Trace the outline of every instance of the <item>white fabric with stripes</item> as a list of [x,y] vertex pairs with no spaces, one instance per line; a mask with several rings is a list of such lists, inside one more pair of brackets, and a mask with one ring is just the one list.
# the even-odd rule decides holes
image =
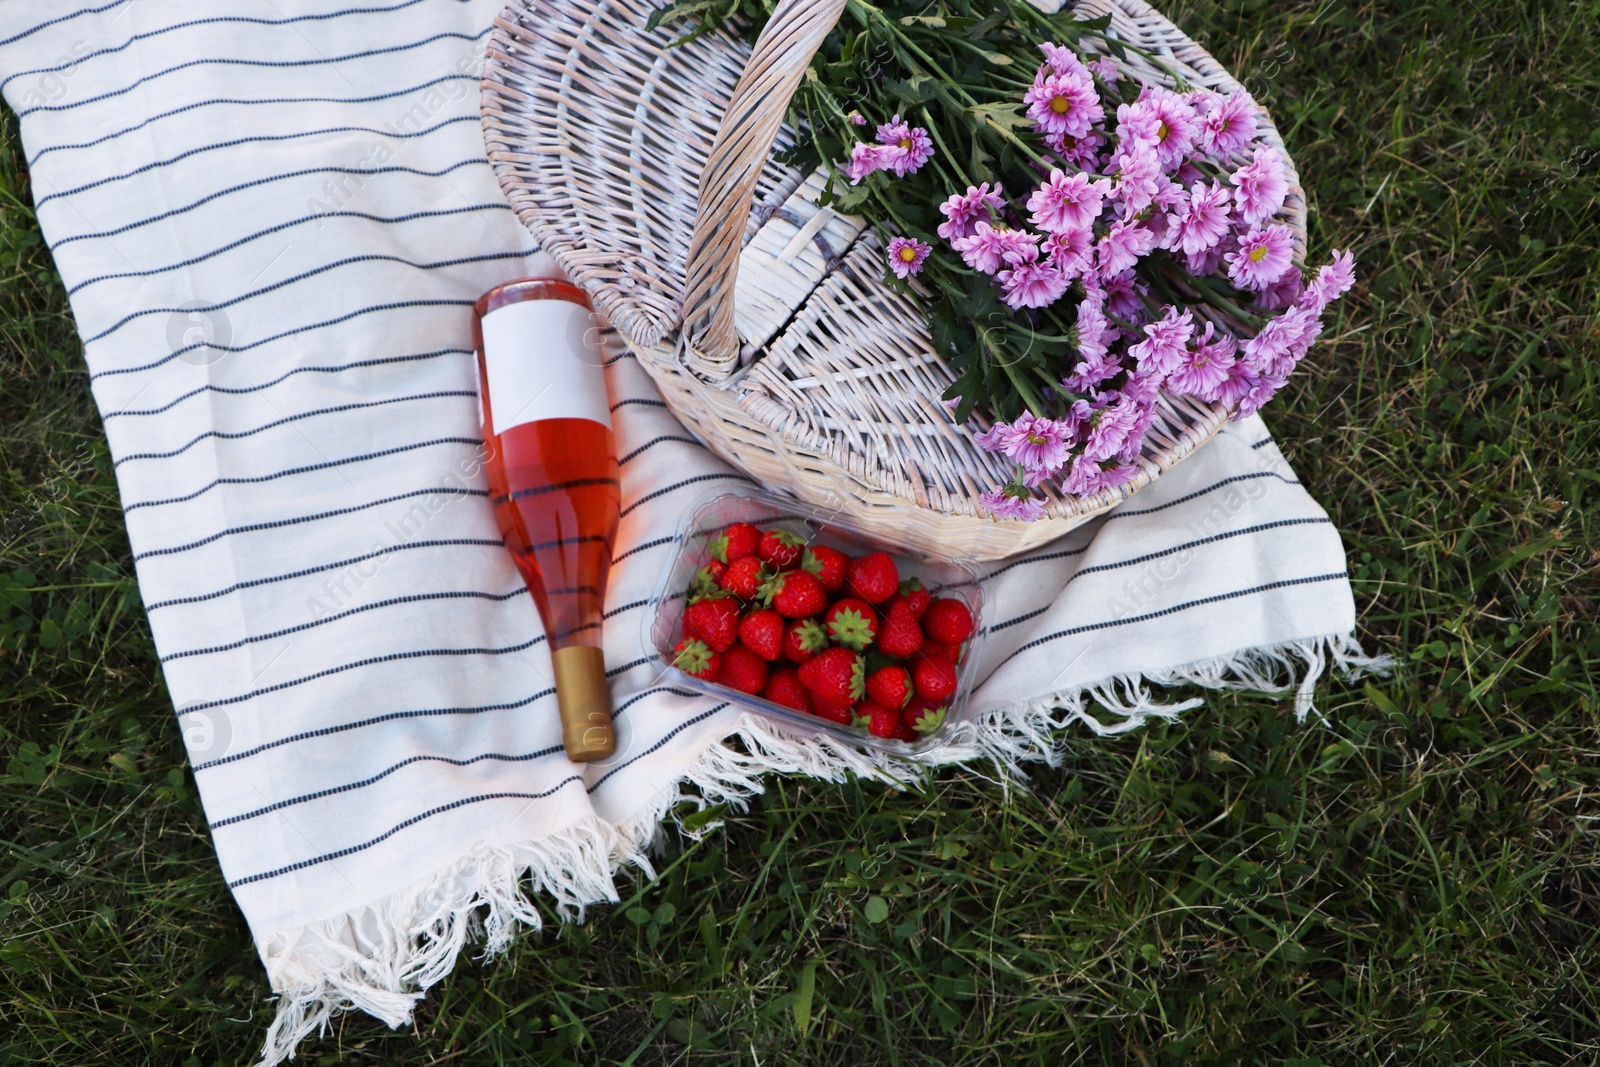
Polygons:
[[[531,898],[547,893],[566,913],[613,897],[613,872],[645,858],[662,820],[685,796],[732,801],[759,789],[761,772],[903,775],[914,770],[768,729],[665,680],[644,644],[645,602],[673,551],[669,535],[700,496],[739,487],[742,478],[689,439],[629,357],[610,368],[622,454],[624,512],[605,635],[621,741],[617,759],[583,769],[563,757],[540,622],[498,538],[480,471],[469,307],[492,284],[547,268],[497,190],[479,138],[476,79],[497,0],[243,0],[220,8],[203,0],[0,3],[0,59],[6,101],[18,112],[41,224],[68,288],[114,460],[142,594],[222,866],[281,999],[262,1062],[277,1063],[334,1012],[354,1004],[397,1026],[473,937],[498,950],[520,923],[539,923]],[[1282,687],[1304,678],[1298,711],[1325,662],[1360,665],[1341,540],[1255,418],[1236,427],[1116,513],[1032,557],[988,569],[991,633],[972,668],[983,673],[973,718],[936,760],[1049,758],[1062,726],[1076,719],[1104,732],[1185,707],[1151,700],[1141,680]]]

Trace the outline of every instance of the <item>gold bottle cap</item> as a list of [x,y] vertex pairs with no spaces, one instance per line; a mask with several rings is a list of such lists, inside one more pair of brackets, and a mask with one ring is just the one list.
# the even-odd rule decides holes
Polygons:
[[554,651],[552,660],[566,752],[572,761],[583,763],[606,759],[614,754],[616,745],[611,713],[611,707],[602,649],[586,646],[574,646]]

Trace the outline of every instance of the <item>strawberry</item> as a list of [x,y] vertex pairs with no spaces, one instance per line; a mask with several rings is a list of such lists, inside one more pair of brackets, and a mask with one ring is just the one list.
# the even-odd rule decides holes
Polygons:
[[768,680],[768,662],[741,644],[735,644],[723,654],[721,668],[715,680],[720,684],[751,695],[761,694]]
[[925,638],[920,649],[920,653],[923,658],[936,658],[951,662],[955,662],[955,657],[949,648],[936,641],[929,638]]
[[907,600],[901,599],[890,606],[877,637],[877,648],[890,655],[903,658],[913,656],[925,645],[923,632]]
[[847,570],[847,585],[854,594],[873,604],[881,604],[898,591],[899,580],[898,569],[893,559],[885,552],[877,551],[851,560]]
[[713,680],[721,667],[721,656],[699,639],[685,638],[674,647],[673,665],[692,676],[706,680]]
[[921,697],[914,697],[902,713],[903,722],[919,736],[931,733],[944,723],[948,710],[942,702],[929,701]]
[[713,559],[698,570],[691,582],[688,592],[688,602],[692,603],[721,593],[720,580],[727,569],[726,565]]
[[911,672],[902,666],[891,666],[880,669],[868,676],[865,681],[865,689],[870,700],[879,705],[897,710],[903,709],[911,699],[914,691]]
[[796,664],[803,663],[828,647],[827,635],[819,622],[814,617],[789,621],[784,635],[783,650],[787,658]]
[[901,726],[901,714],[899,710],[882,706],[867,700],[857,707],[857,715],[865,714],[868,719],[867,729],[870,735],[881,738],[893,738]]
[[877,612],[870,603],[851,597],[845,597],[836,601],[828,609],[824,617],[824,624],[829,636],[835,643],[861,652],[873,642],[878,630]]
[[850,725],[855,729],[864,730],[868,729],[871,719],[871,714],[876,705],[869,700],[863,699],[850,709]]
[[809,692],[800,681],[797,670],[791,667],[781,667],[771,671],[762,695],[767,699],[777,704],[807,713],[812,712],[812,702]]
[[782,651],[785,621],[777,611],[770,609],[762,609],[748,613],[738,625],[739,640],[749,649],[770,662],[779,658]]
[[974,622],[970,611],[963,602],[952,598],[939,598],[931,602],[922,620],[923,629],[926,635],[943,644],[954,648],[958,647],[972,634]]
[[815,577],[804,571],[785,571],[769,579],[763,584],[760,595],[764,603],[768,603],[787,618],[803,618],[817,614],[827,607],[827,596]]
[[885,608],[886,612],[894,603],[905,602],[915,619],[921,620],[931,602],[930,594],[923,588],[919,579],[913,577],[900,583],[899,590],[896,595],[886,602]]
[[842,647],[828,649],[799,666],[799,678],[813,694],[830,704],[851,705],[860,700],[864,692],[863,659],[859,653]]
[[710,548],[714,557],[725,564],[731,564],[738,559],[756,555],[761,535],[756,527],[748,523],[735,523],[728,526],[723,532],[721,536],[710,543]]
[[836,549],[821,545],[815,545],[806,549],[801,562],[801,567],[816,576],[825,590],[830,593],[837,592],[844,584],[850,558]]
[[757,553],[762,560],[772,565],[774,569],[783,569],[791,567],[800,561],[804,545],[803,540],[796,535],[785,531],[770,530],[761,536]]
[[902,720],[899,727],[893,736],[894,739],[910,743],[920,740],[922,736],[913,728],[904,721],[904,713],[902,713]]
[[853,721],[853,714],[852,707],[847,704],[835,704],[825,701],[815,693],[811,693],[811,707],[814,714],[828,721],[847,726],[852,725]]
[[948,698],[955,690],[957,682],[955,664],[947,658],[924,656],[917,659],[912,671],[915,688],[917,694],[931,701],[942,701]]
[[760,559],[754,556],[742,556],[728,566],[720,582],[721,588],[746,601],[754,600],[758,595],[762,581],[766,578],[768,572]]
[[703,640],[714,652],[726,652],[737,640],[739,619],[739,601],[731,596],[723,595],[699,601],[686,608],[683,618],[683,636]]

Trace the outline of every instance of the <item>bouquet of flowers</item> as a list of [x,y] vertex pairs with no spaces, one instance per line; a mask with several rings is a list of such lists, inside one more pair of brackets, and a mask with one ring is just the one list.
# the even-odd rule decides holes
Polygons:
[[[1013,478],[980,498],[995,517],[1031,520],[1044,515],[1037,489],[1049,482],[1068,494],[1086,495],[1130,481],[1162,391],[1231,407],[1236,419],[1254,412],[1275,394],[1321,332],[1324,309],[1354,283],[1354,259],[1339,252],[1309,280],[1295,256],[1293,231],[1278,219],[1289,190],[1285,159],[1258,137],[1258,107],[1250,95],[1192,88],[1168,68],[1173,88],[1141,84],[1124,70],[1129,47],[1107,33],[1109,21],[1045,14],[1024,0],[941,0],[874,4],[850,0],[844,17],[822,46],[791,106],[798,139],[784,161],[800,168],[827,167],[832,179],[825,203],[870,218],[886,247],[886,278],[918,295],[935,347],[960,373],[944,397],[963,422],[976,410],[994,421],[975,443],[1015,462]],[[766,19],[765,0],[738,0],[713,12],[710,0],[691,0],[660,13],[660,19],[719,14],[753,34]]]

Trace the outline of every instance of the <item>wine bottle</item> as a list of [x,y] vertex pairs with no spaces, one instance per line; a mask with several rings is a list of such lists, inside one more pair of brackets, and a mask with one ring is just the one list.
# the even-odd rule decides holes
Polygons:
[[491,290],[475,306],[475,337],[486,467],[493,507],[502,535],[533,598],[547,635],[567,755],[577,763],[604,759],[614,754],[615,742],[601,640],[603,602],[619,517],[619,469],[599,346],[590,301],[580,289],[560,279],[540,278],[514,281]]

